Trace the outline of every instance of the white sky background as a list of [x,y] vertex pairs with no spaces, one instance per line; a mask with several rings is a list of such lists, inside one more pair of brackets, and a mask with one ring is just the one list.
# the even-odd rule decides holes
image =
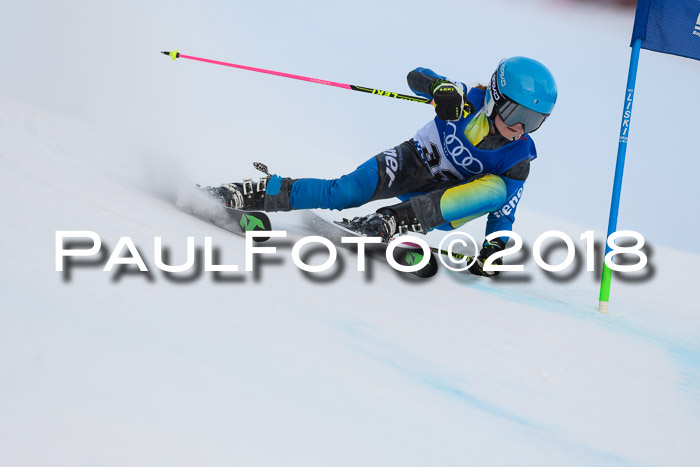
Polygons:
[[[250,163],[259,159],[284,176],[338,177],[336,160],[349,171],[380,151],[409,138],[433,115],[429,107],[317,85],[183,60],[174,63],[157,52],[176,48],[186,54],[406,93],[405,73],[419,65],[468,83],[487,82],[500,57],[526,54],[547,63],[558,80],[560,96],[555,113],[535,137],[540,157],[534,165],[522,204],[530,209],[586,225],[603,234],[606,228],[629,56],[633,11],[556,1],[530,2],[413,2],[219,2],[13,2],[0,21],[3,60],[0,64],[0,81],[10,93],[95,120],[107,121],[135,159],[124,165],[164,158],[178,163],[197,180],[212,184],[254,175]],[[699,252],[691,238],[699,223],[690,212],[697,197],[693,184],[699,169],[694,110],[700,107],[700,92],[696,85],[700,64],[696,61],[642,50],[623,193],[619,228],[638,230],[651,242]]]

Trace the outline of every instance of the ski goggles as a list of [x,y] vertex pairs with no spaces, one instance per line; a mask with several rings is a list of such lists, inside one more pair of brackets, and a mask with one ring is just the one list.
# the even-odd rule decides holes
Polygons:
[[494,105],[499,115],[507,126],[512,126],[521,123],[525,133],[531,133],[535,131],[539,128],[549,115],[538,112],[528,108],[512,100],[500,92],[496,77],[496,73],[494,73],[491,80],[491,93],[494,100]]

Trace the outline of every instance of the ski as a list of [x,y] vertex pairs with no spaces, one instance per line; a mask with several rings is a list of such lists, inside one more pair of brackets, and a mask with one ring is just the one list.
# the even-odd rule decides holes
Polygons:
[[[273,229],[269,217],[265,212],[253,211],[245,211],[227,207],[219,203],[202,191],[198,185],[196,196],[192,197],[188,196],[184,198],[178,197],[174,198],[175,205],[182,211],[195,217],[215,225],[230,232],[245,237],[247,231],[269,231]],[[270,237],[256,237],[254,241],[259,242],[266,241]]]

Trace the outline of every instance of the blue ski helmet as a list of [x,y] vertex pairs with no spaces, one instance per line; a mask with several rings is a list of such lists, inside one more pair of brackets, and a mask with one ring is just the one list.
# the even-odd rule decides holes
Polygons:
[[485,96],[485,114],[492,119],[495,110],[508,127],[519,123],[523,125],[525,133],[531,133],[538,129],[547,117],[552,113],[557,97],[557,90],[556,83],[552,74],[541,62],[525,57],[511,57],[500,62],[492,77]]

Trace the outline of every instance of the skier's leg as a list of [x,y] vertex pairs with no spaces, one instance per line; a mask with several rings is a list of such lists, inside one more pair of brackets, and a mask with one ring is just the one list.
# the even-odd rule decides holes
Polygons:
[[360,206],[372,200],[391,198],[410,191],[423,191],[436,182],[428,169],[421,160],[412,140],[379,154],[361,165],[354,171],[337,179],[314,179],[308,178],[295,180],[273,177],[268,181],[264,207],[266,211],[280,211],[284,210],[320,208],[341,210],[347,208]]
[[355,230],[369,236],[379,236],[388,242],[395,234],[413,231],[425,233],[434,228],[456,228],[469,221],[500,208],[506,200],[507,192],[505,182],[498,175],[486,174],[452,187],[439,189],[413,197],[397,205],[381,208],[374,214],[345,221]]
[[255,184],[252,180],[245,180],[241,183],[229,183],[216,187],[207,187],[202,189],[228,207],[251,211],[263,210],[269,212],[316,208],[339,209],[358,206],[367,202],[375,192],[380,179],[377,161],[373,157],[352,172],[337,179],[299,179],[283,178],[278,175],[268,175]]
[[[435,188],[438,184],[418,153],[413,140],[409,140],[372,158],[361,165],[354,171],[337,179],[317,179],[307,178],[299,179],[283,178],[278,175],[270,175],[256,184],[249,180],[242,183],[231,183],[205,189],[229,207],[246,210],[263,210],[268,212],[318,208],[341,210],[347,208],[360,206],[372,200],[392,198],[411,192],[426,192]],[[261,169],[267,174],[267,168]]]
[[[369,201],[375,191],[379,179],[377,163],[374,158],[364,163],[352,172],[337,179],[319,179],[307,178],[295,180],[289,180],[284,188],[288,190],[288,201],[290,209],[305,209],[320,208],[341,210],[346,208],[359,206]],[[268,188],[268,195],[273,198],[277,195]]]
[[507,195],[506,185],[501,177],[491,174],[487,174],[459,185],[413,197],[405,203],[411,207],[424,230],[429,230],[433,228],[447,224],[454,229],[470,221],[500,208],[505,202]]

